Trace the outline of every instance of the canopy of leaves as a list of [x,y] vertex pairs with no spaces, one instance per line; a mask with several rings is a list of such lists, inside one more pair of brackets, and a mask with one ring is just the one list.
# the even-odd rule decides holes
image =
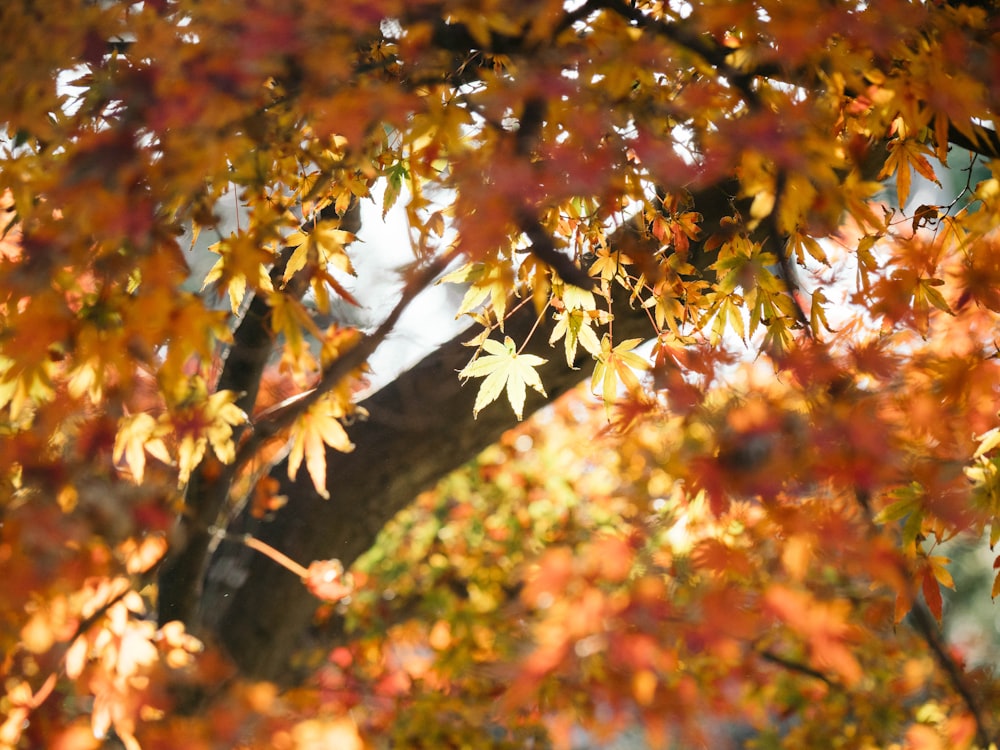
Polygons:
[[[599,734],[639,725],[653,744],[720,745],[729,729],[750,732],[755,747],[987,748],[1000,731],[989,711],[1000,683],[943,639],[944,589],[955,585],[940,543],[960,535],[1000,541],[1000,427],[996,331],[1000,309],[1000,11],[993,2],[922,1],[366,0],[229,3],[222,0],[38,0],[0,3],[0,650],[3,668],[0,747],[90,748],[111,737],[128,747],[567,747],[581,726]],[[536,410],[556,369],[593,368],[585,390],[514,433],[408,510],[363,560],[305,560],[236,530],[234,519],[282,514],[284,474],[305,470],[312,490],[336,504],[348,491],[327,468],[367,415],[358,403],[369,359],[416,295],[437,281],[462,284],[468,348],[451,387],[474,389],[478,419],[505,399],[518,420]],[[208,612],[227,603],[200,600],[207,563],[226,542],[289,569],[318,603],[307,612],[322,650],[296,654],[294,690],[243,678],[216,645]],[[359,303],[355,267],[385,249],[357,244],[357,209],[381,182],[383,215],[396,205],[407,216],[412,262],[399,270],[400,299],[377,327],[356,329],[337,311]],[[358,538],[371,538],[383,520],[363,504],[354,513]],[[195,274],[200,259],[184,234],[211,238],[212,270]],[[387,458],[371,448],[351,455],[375,476]],[[415,391],[397,421],[429,419]]]

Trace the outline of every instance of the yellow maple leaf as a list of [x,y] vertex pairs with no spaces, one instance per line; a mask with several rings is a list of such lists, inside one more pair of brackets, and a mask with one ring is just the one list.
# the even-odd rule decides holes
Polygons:
[[1000,443],[1000,428],[994,428],[975,438],[981,442],[974,455],[977,458],[986,454],[994,450]]
[[601,342],[601,352],[597,355],[598,363],[595,367],[591,383],[592,390],[597,391],[600,385],[600,391],[605,407],[609,412],[617,396],[619,382],[630,392],[638,391],[640,384],[633,369],[648,370],[648,363],[632,350],[641,343],[643,339],[636,338],[623,341],[616,346],[612,347],[610,334],[605,334]]
[[512,280],[510,269],[496,263],[470,263],[444,276],[436,283],[466,283],[470,284],[456,314],[456,319],[473,311],[489,297],[491,309],[502,326],[506,312],[507,300]]
[[556,324],[550,337],[549,343],[553,344],[563,337],[567,364],[572,369],[577,355],[578,345],[582,345],[587,351],[596,357],[601,353],[600,343],[594,330],[590,327],[593,319],[585,310],[575,309],[562,311],[556,315]]
[[246,422],[246,415],[234,404],[235,394],[230,391],[221,391],[208,397],[204,404],[194,407],[190,407],[172,415],[164,415],[169,420],[157,428],[153,436],[159,436],[170,430],[177,436],[178,485],[183,485],[187,483],[191,475],[203,459],[209,445],[221,462],[228,463],[235,458],[235,448],[232,438],[232,427]]
[[530,386],[544,396],[545,392],[535,368],[548,361],[544,358],[528,354],[518,354],[513,340],[509,336],[501,343],[493,339],[487,339],[483,344],[483,348],[488,354],[475,359],[458,374],[460,378],[483,377],[474,407],[474,417],[484,407],[496,400],[505,387],[509,403],[518,419],[523,419],[523,410],[526,394],[526,386]]
[[342,452],[350,452],[354,447],[340,421],[346,414],[341,405],[332,397],[328,396],[314,403],[297,421],[292,429],[292,444],[288,459],[288,477],[294,479],[304,457],[306,466],[318,494],[329,500],[329,493],[326,487],[326,463],[325,458],[327,446]]
[[357,239],[351,232],[339,229],[339,221],[320,221],[308,232],[297,231],[286,238],[285,244],[295,249],[286,266],[283,278],[285,283],[311,260],[323,268],[330,264],[341,271],[354,275],[354,269],[344,247]]
[[268,302],[271,307],[271,327],[275,334],[284,335],[287,348],[291,355],[297,358],[303,355],[308,349],[308,343],[304,334],[308,333],[311,337],[320,338],[321,334],[315,322],[306,308],[301,301],[281,292],[273,292],[268,295]]
[[147,451],[156,457],[169,463],[169,457],[166,447],[156,433],[160,426],[156,419],[147,413],[139,413],[123,418],[114,443],[113,457],[116,464],[125,463],[137,484],[143,482]]
[[222,463],[231,463],[235,457],[235,447],[233,439],[233,427],[245,423],[247,419],[246,414],[234,403],[236,394],[228,390],[215,393],[208,397],[204,412],[206,416],[210,421],[205,429],[205,435],[214,452]]

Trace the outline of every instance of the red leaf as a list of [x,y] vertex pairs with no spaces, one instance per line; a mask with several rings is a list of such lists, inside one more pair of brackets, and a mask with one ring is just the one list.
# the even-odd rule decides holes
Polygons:
[[925,601],[929,609],[937,621],[940,623],[942,618],[943,603],[939,584],[934,575],[932,570],[928,567],[923,570],[921,575],[922,581],[922,589]]

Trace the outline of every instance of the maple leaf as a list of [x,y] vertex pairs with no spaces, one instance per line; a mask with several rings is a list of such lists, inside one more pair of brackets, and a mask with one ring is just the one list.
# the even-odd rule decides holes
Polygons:
[[578,345],[582,344],[585,349],[596,357],[600,352],[600,343],[591,326],[594,321],[600,319],[601,315],[596,310],[596,301],[592,292],[572,285],[564,285],[561,292],[561,303],[565,307],[554,316],[557,322],[549,338],[549,344],[552,345],[561,338],[563,338],[567,365],[573,369]]
[[235,457],[235,446],[233,440],[233,427],[244,424],[247,420],[246,414],[234,403],[237,395],[231,391],[218,391],[208,397],[204,410],[207,423],[204,428],[204,434],[217,457],[224,463],[231,463]]
[[386,187],[383,195],[382,214],[383,220],[397,201],[400,195],[403,185],[404,180],[408,180],[410,175],[404,164],[399,162],[388,169],[386,173]]
[[304,457],[309,474],[318,494],[328,500],[330,495],[326,485],[327,480],[325,455],[327,446],[344,453],[353,451],[354,446],[350,441],[341,421],[346,415],[345,410],[330,394],[309,407],[296,422],[291,431],[292,443],[288,458],[288,477],[294,479]]
[[604,286],[621,273],[623,267],[632,263],[631,259],[622,253],[610,250],[605,247],[600,247],[596,254],[596,258],[589,269],[589,275],[599,278]]
[[885,178],[895,174],[898,202],[900,207],[905,207],[910,192],[911,180],[911,168],[930,181],[941,187],[933,168],[925,156],[932,155],[931,150],[925,145],[914,140],[905,138],[895,140],[889,144],[890,153],[880,174],[879,179]]
[[339,221],[327,220],[319,222],[308,231],[297,231],[286,238],[285,244],[295,249],[286,266],[283,279],[286,283],[310,262],[317,264],[321,268],[331,265],[343,272],[354,275],[354,268],[344,247],[357,239],[354,234],[339,228]]
[[985,433],[976,437],[976,440],[980,443],[975,452],[973,457],[977,458],[991,452],[1000,445],[1000,428],[993,428]]
[[648,369],[648,363],[632,350],[642,342],[642,338],[628,339],[613,347],[610,335],[606,333],[601,342],[601,350],[597,357],[598,363],[595,367],[591,381],[591,391],[599,392],[609,415],[618,394],[619,382],[629,392],[637,391],[640,385],[634,369],[643,370]]
[[804,264],[806,252],[815,260],[825,266],[829,266],[830,263],[825,252],[822,247],[816,239],[799,231],[795,231],[790,235],[789,240],[790,247],[794,254],[800,264]]
[[493,313],[500,325],[502,331],[512,276],[510,270],[497,263],[471,263],[442,277],[437,283],[471,283],[456,313],[456,318],[469,314],[488,298]]
[[814,336],[819,336],[821,327],[832,333],[835,332],[830,326],[826,313],[825,305],[829,302],[821,288],[817,288],[812,294],[809,309],[809,324]]
[[122,419],[115,441],[113,452],[114,461],[118,464],[124,463],[129,469],[135,482],[139,485],[143,481],[147,452],[166,463],[170,462],[169,453],[158,432],[161,425],[153,416],[145,413],[139,413]]
[[584,349],[596,357],[601,353],[601,346],[596,334],[591,327],[593,318],[587,311],[579,309],[561,311],[554,316],[557,322],[550,336],[549,343],[553,344],[561,338],[564,340],[564,346],[567,365],[575,369],[575,362],[578,345],[582,345]]
[[345,575],[344,567],[340,561],[336,559],[315,561],[309,565],[304,581],[307,588],[318,598],[328,602],[337,602],[350,595],[353,590],[349,575]]
[[487,339],[483,344],[483,348],[488,354],[474,359],[459,374],[459,378],[483,377],[474,406],[474,415],[496,399],[506,386],[507,398],[518,420],[522,419],[527,385],[545,396],[545,391],[535,368],[547,362],[544,358],[528,354],[519,354],[513,341],[509,336],[501,343],[493,339]]
[[921,590],[928,608],[937,621],[941,622],[943,614],[943,601],[941,593],[941,586],[954,590],[955,584],[952,576],[946,566],[950,561],[947,557],[927,555],[922,557],[919,564],[918,574],[921,585]]
[[[155,439],[175,437],[179,487],[186,484],[195,469],[203,459],[207,448],[211,448],[220,461],[230,464],[235,456],[235,446],[233,442],[233,427],[246,423],[246,414],[233,403],[237,395],[230,391],[219,391],[207,397],[204,403],[186,406],[174,412],[161,415],[151,436],[154,440],[147,440],[145,449],[160,458],[154,451],[162,451]],[[135,440],[144,433],[133,428],[128,434],[134,456],[138,457],[134,447]],[[140,420],[143,431],[148,425],[148,420]]]
[[701,233],[700,222],[704,219],[699,213],[690,211],[667,217],[660,212],[654,216],[651,227],[652,234],[662,243],[672,245],[676,252],[686,256],[689,251],[691,240],[697,240]]
[[272,286],[270,277],[265,266],[273,260],[273,254],[259,247],[250,236],[241,233],[233,235],[210,246],[209,251],[221,255],[206,275],[202,287],[203,291],[213,285],[220,291],[227,290],[231,308],[234,313],[238,310],[245,296],[247,288],[271,290]]
[[270,323],[273,331],[284,336],[289,352],[297,359],[306,359],[310,356],[305,335],[307,333],[316,338],[320,338],[321,334],[317,324],[304,305],[299,300],[280,292],[270,292],[268,296],[268,302],[272,309]]

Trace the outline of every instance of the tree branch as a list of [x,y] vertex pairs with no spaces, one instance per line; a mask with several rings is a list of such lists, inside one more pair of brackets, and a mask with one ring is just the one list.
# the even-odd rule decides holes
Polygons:
[[[222,467],[208,458],[192,476],[186,491],[184,512],[179,519],[171,550],[163,564],[159,578],[158,619],[161,624],[173,620],[181,620],[190,628],[194,625],[193,616],[197,608],[206,564],[214,541],[210,528],[216,524],[227,503],[232,483],[241,468],[240,460]],[[274,341],[270,328],[271,307],[264,296],[255,296],[233,334],[233,343],[228,352],[216,387],[216,391],[229,390],[237,394],[236,405],[249,415],[253,410],[264,370],[274,350]],[[294,249],[285,247],[270,272],[273,284],[279,285]],[[355,231],[359,222],[359,206],[356,201],[342,216],[343,227]],[[305,276],[291,279],[287,285],[289,293],[300,297],[308,287]],[[242,425],[233,428],[233,439],[237,444],[247,428]],[[299,230],[308,234],[309,226],[303,225]]]
[[[928,647],[938,666],[944,673],[948,683],[965,705],[975,723],[977,744],[984,748],[990,747],[992,742],[986,721],[986,715],[975,692],[969,684],[967,676],[950,653],[934,618],[920,599],[913,583],[914,575],[903,558],[897,560],[899,574],[906,583],[905,595],[911,605],[908,618],[917,633]],[[867,491],[856,488],[855,497],[867,525],[869,537],[874,537],[882,533],[874,518],[870,503],[871,498]]]
[[976,137],[975,142],[959,130],[953,123],[949,122],[948,133],[949,142],[969,151],[991,159],[1000,159],[1000,136],[995,130],[973,123],[969,125]]
[[317,385],[293,400],[288,407],[269,414],[267,418],[254,425],[254,435],[240,446],[234,464],[237,469],[253,458],[262,445],[277,434],[290,426],[324,395],[338,385],[343,379],[361,367],[395,328],[401,315],[420,292],[424,291],[447,266],[454,254],[449,253],[436,258],[422,267],[415,270],[405,286],[401,298],[389,315],[376,330],[345,351],[324,370]]
[[837,688],[841,687],[838,683],[822,672],[806,664],[784,657],[769,649],[764,649],[757,652],[762,659],[776,665],[793,672],[807,676],[821,681],[830,687]]
[[[367,421],[356,424],[350,432],[356,447],[352,454],[327,453],[327,484],[332,498],[323,501],[303,471],[294,482],[287,479],[287,465],[279,465],[274,471],[289,501],[272,522],[255,524],[245,513],[242,521],[254,536],[305,561],[338,558],[347,568],[372,545],[384,524],[420,492],[488,446],[517,422],[507,405],[497,404],[472,417],[476,388],[460,387],[456,374],[467,362],[471,351],[462,344],[469,334],[464,332],[361,404],[370,413]],[[215,630],[244,673],[286,683],[295,682],[302,676],[294,667],[294,652],[309,646],[308,629],[318,603],[294,576],[265,558],[255,556],[231,559],[242,551],[226,546],[230,558],[214,561],[221,590],[206,599],[232,602]],[[525,352],[549,357],[550,361],[538,369],[552,399],[578,384],[582,373],[568,369],[546,344],[547,334],[533,336]],[[534,309],[527,305],[505,322],[505,333],[521,341],[537,320]],[[616,333],[644,335],[648,332],[648,319],[640,312],[628,316],[627,305],[616,322]],[[235,567],[248,583],[228,592],[224,577],[232,575]],[[524,408],[528,414],[548,402],[532,391]]]
[[[179,519],[172,550],[164,564],[159,577],[158,618],[161,624],[173,620],[183,620],[190,628],[201,590],[200,585],[212,540],[210,529],[224,508],[237,467],[235,463],[221,468],[213,464],[214,476],[205,475],[204,464],[192,476],[186,492],[184,513]],[[217,390],[231,390],[237,393],[236,405],[249,415],[255,402],[264,368],[273,350],[273,340],[269,328],[271,308],[263,297],[255,296],[234,334],[234,342],[228,353],[217,386]],[[279,279],[291,254],[286,249],[275,269]],[[233,440],[238,442],[245,429],[244,425],[233,428]]]
[[[470,359],[470,349],[464,345],[470,334],[465,331],[360,404],[369,414],[368,420],[356,424],[349,430],[356,449],[350,454],[327,452],[327,483],[331,498],[322,500],[303,471],[295,481],[287,479],[287,464],[276,466],[273,474],[290,502],[269,522],[257,521],[245,511],[230,533],[247,533],[304,561],[338,558],[346,569],[375,542],[376,536],[389,519],[446,474],[468,461],[518,423],[507,405],[496,404],[473,417],[476,388],[461,387],[456,374]],[[309,666],[296,662],[296,652],[316,652],[309,628],[318,603],[292,574],[265,558],[230,544],[223,546],[211,564],[203,618],[246,674],[289,684],[302,679]],[[585,371],[569,369],[547,342],[555,321],[547,316],[523,351],[550,360],[537,369],[551,398],[529,392],[524,414],[530,414],[580,383],[593,363],[582,359],[575,364]],[[629,291],[616,286],[613,304],[616,338],[648,338],[653,334],[645,309],[631,307]],[[708,233],[733,211],[734,182],[703,189],[694,197]],[[527,304],[505,321],[505,334],[523,342],[538,321],[534,308]],[[611,239],[612,248],[636,229],[628,224]],[[709,265],[705,258],[691,261],[700,268]],[[220,611],[219,602],[231,602],[227,610]]]
[[975,723],[977,743],[984,748],[989,747],[992,741],[989,735],[984,712],[976,694],[968,683],[967,676],[958,665],[948,649],[934,619],[922,602],[915,599],[909,617],[915,629],[930,649],[936,661],[945,674],[949,683],[965,704]]

